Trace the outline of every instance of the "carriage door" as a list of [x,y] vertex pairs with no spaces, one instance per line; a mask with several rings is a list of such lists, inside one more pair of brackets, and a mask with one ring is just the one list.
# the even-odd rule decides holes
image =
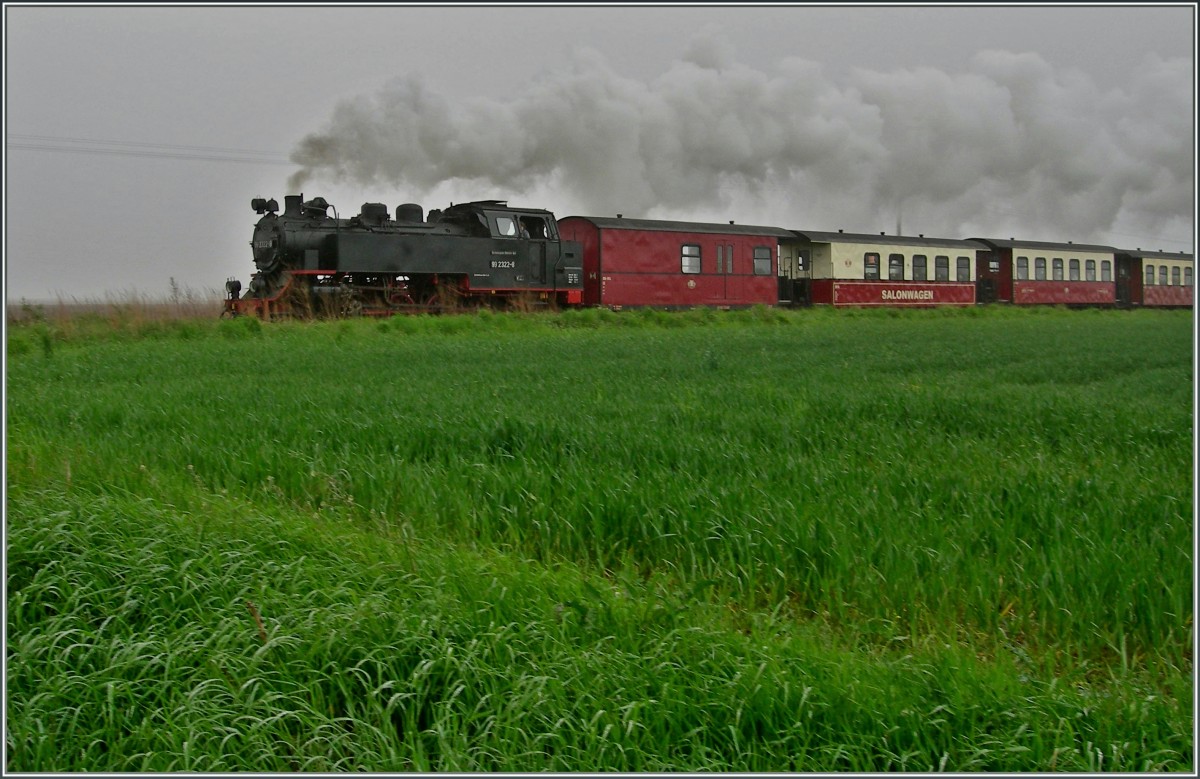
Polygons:
[[717,248],[718,265],[717,271],[721,278],[721,285],[719,289],[719,296],[724,300],[740,297],[740,277],[735,275],[735,253],[733,243],[718,243]]
[[795,284],[796,288],[794,293],[795,299],[805,305],[811,305],[812,299],[811,281],[812,277],[811,266],[811,249],[804,249],[797,252]]
[[1115,257],[1116,269],[1115,296],[1116,304],[1122,307],[1130,307],[1134,299],[1134,280],[1141,281],[1141,262],[1128,255],[1118,255]]
[[976,268],[977,286],[976,297],[978,303],[1010,302],[1012,295],[1011,260],[1006,263],[1003,256],[999,253],[994,251],[981,251],[977,253]]

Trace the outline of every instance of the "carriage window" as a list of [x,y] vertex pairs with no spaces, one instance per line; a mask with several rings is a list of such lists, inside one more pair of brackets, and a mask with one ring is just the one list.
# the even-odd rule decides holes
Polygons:
[[1111,262],[1108,260],[1101,260],[1101,281],[1112,281],[1111,270]]
[[1176,266],[1171,268],[1171,285],[1176,286],[1180,286],[1180,278],[1181,270],[1179,266]]
[[1080,261],[1076,258],[1069,259],[1069,279],[1073,281],[1080,280]]
[[879,280],[880,276],[880,255],[877,253],[864,253],[864,279],[869,280]]
[[512,217],[504,216],[496,217],[496,227],[498,235],[509,237],[514,237],[518,234],[515,222]]
[[1085,280],[1090,281],[1096,281],[1096,260],[1088,259],[1085,264]]
[[913,262],[912,279],[915,281],[927,281],[927,256],[922,254],[917,254],[913,256]]
[[1064,280],[1064,264],[1062,258],[1053,258],[1052,263],[1052,280]]
[[701,271],[701,265],[700,246],[684,244],[681,249],[681,272],[687,274],[699,274]]
[[770,247],[754,247],[753,251],[754,275],[770,275],[772,271],[772,252]]
[[1183,271],[1184,277],[1184,286],[1189,286],[1189,287],[1193,285],[1193,270],[1189,267],[1185,267]]
[[1168,285],[1168,271],[1167,266],[1163,265],[1164,266],[1159,266],[1159,285],[1166,286]]
[[1154,266],[1150,265],[1145,265],[1145,286],[1154,285],[1155,279]]
[[1029,277],[1029,262],[1028,257],[1018,257],[1016,269],[1017,273],[1016,278],[1019,280],[1027,280]]
[[957,257],[957,281],[962,282],[970,281],[970,261],[969,257],[963,256]]
[[948,256],[943,255],[935,256],[935,281],[949,281],[949,260]]
[[904,256],[901,254],[894,253],[889,255],[889,280],[894,281],[900,281],[904,280]]
[[1035,259],[1035,280],[1046,280],[1046,259],[1043,257],[1039,257]]

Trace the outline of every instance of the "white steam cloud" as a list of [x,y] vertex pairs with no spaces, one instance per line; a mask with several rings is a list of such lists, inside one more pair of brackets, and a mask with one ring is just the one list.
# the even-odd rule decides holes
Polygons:
[[801,229],[891,232],[902,218],[904,232],[953,237],[1014,235],[1049,240],[1100,241],[1116,228],[1156,235],[1171,230],[1190,243],[1194,226],[1194,88],[1191,62],[1151,57],[1131,70],[1122,88],[1102,89],[1079,72],[1057,70],[1036,55],[985,50],[974,58],[967,72],[954,74],[927,68],[889,72],[856,71],[839,84],[824,75],[819,63],[785,58],[770,75],[735,62],[727,44],[698,38],[679,62],[650,84],[620,76],[596,52],[582,51],[566,68],[545,75],[516,98],[460,100],[431,92],[415,77],[395,79],[373,95],[346,99],[323,131],[305,137],[291,157],[302,168],[289,180],[289,192],[313,181],[393,186],[415,200],[448,185],[482,199],[503,191],[516,204],[523,195],[552,193],[548,206],[564,217],[563,202],[586,214],[749,222]]

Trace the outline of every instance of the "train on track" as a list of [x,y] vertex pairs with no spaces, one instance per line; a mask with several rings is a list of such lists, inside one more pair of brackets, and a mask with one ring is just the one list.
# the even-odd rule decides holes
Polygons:
[[412,203],[396,206],[394,219],[386,204],[365,203],[357,216],[342,219],[325,199],[288,195],[281,214],[276,200],[255,198],[250,205],[260,216],[251,243],[255,271],[246,290],[236,278],[226,281],[225,314],[274,318],[385,315],[409,312],[437,312],[484,306],[663,308],[831,305],[902,307],[963,306],[982,304],[1132,307],[1194,307],[1194,255],[1097,245],[976,237],[960,239],[815,231],[764,226],[585,216],[556,217],[548,210],[510,207],[505,200],[472,201],[429,212]]

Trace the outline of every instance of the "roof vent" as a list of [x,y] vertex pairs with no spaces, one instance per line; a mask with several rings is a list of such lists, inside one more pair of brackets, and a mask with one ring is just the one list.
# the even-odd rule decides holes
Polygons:
[[623,216],[623,214],[618,213],[617,216],[618,219],[621,219]]
[[734,225],[734,220],[729,220],[729,224],[732,225]]
[[881,231],[880,234],[881,236],[885,236],[886,234],[885,232]]
[[838,233],[840,234],[844,232],[843,229],[839,228]]

